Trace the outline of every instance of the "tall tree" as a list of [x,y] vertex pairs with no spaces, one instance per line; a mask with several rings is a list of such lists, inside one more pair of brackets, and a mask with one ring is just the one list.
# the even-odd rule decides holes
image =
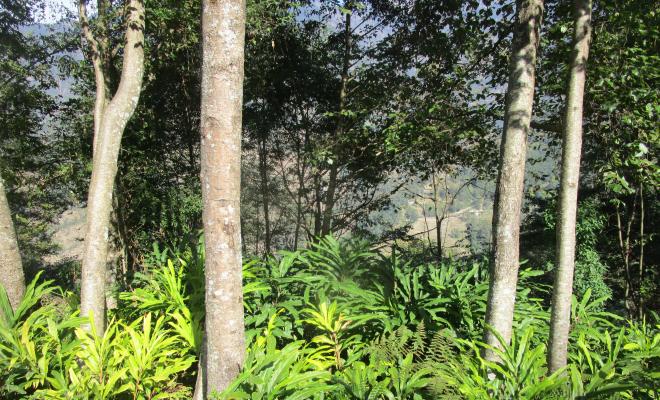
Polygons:
[[[243,233],[247,252],[255,242],[254,252],[259,255],[271,247],[286,245],[295,247],[301,243],[332,231],[338,234],[358,229],[363,233],[380,235],[379,212],[387,207],[406,178],[401,167],[414,164],[415,172],[428,173],[428,158],[442,160],[441,168],[476,154],[473,138],[482,138],[484,123],[475,123],[479,115],[467,77],[474,68],[473,61],[484,62],[482,57],[472,57],[468,50],[484,44],[478,38],[493,36],[476,26],[475,10],[468,5],[425,2],[412,4],[406,1],[374,1],[305,2],[304,12],[294,7],[289,9],[296,18],[282,18],[287,22],[277,23],[277,14],[263,13],[252,18],[275,28],[257,31],[248,26],[246,74],[244,126],[244,172]],[[465,13],[471,14],[470,25],[463,22]],[[251,11],[260,8],[248,5],[248,19]],[[254,171],[249,167],[254,156]],[[424,136],[426,146],[419,146]]]
[[51,67],[64,45],[65,30],[56,31],[37,25],[39,10],[44,4],[39,0],[0,1],[0,127],[0,230],[0,283],[7,291],[10,302],[14,308],[20,301],[25,289],[24,276],[43,264],[42,257],[44,252],[52,249],[47,224],[60,207],[61,195],[57,190],[46,190],[46,182],[55,174],[56,154],[49,142],[47,122],[55,109],[54,96],[48,91],[56,86]]
[[245,0],[202,0],[202,39],[203,47],[201,110],[201,176],[205,249],[205,303],[206,309],[204,363],[202,371],[206,397],[215,391],[223,391],[239,372],[245,358],[240,210],[242,104],[243,98],[245,25]]
[[[6,291],[11,305],[15,308],[21,300],[25,290],[25,284],[23,268],[15,229],[6,193],[4,180],[0,170],[0,284]],[[2,117],[3,126],[12,125],[7,123],[5,116],[10,114],[11,107],[7,105],[5,96],[13,94],[10,88],[13,81],[23,78],[22,74],[17,74],[14,67],[8,68],[14,57],[18,58],[26,52],[22,44],[22,36],[18,29],[19,25],[29,19],[29,5],[14,4],[16,5],[3,4],[3,17],[0,23],[0,37],[2,37],[2,52],[3,56],[0,60],[2,76],[2,108]],[[7,139],[5,135],[1,135],[3,142]],[[0,147],[0,155],[5,152]],[[11,71],[11,75],[4,73]]]
[[[344,131],[346,122],[344,116],[347,99],[347,86],[349,78],[349,70],[351,62],[352,31],[351,24],[352,7],[354,6],[351,1],[345,1],[344,20],[343,48],[342,65],[340,79],[340,87],[338,97],[338,109],[336,114],[337,120],[333,138],[334,146],[337,146]],[[320,235],[324,236],[330,233],[332,229],[332,221],[336,197],[337,181],[339,170],[338,159],[331,160],[328,184],[322,221]],[[331,157],[334,157],[339,152],[334,148]]]
[[[129,282],[133,273],[141,268],[141,256],[155,241],[176,248],[196,240],[201,226],[201,189],[199,185],[199,135],[201,44],[200,0],[155,0],[145,4],[145,77],[140,101],[133,117],[127,126],[122,141],[116,187],[115,219],[118,239],[125,239],[127,264],[121,264],[124,282]],[[114,265],[108,260],[109,267]]]
[[[493,253],[486,316],[485,342],[492,347],[501,347],[496,333],[500,334],[505,343],[509,342],[511,337],[519,264],[519,246],[520,224],[526,156],[527,137],[530,127],[534,95],[536,54],[539,40],[539,30],[543,13],[543,0],[516,0],[516,16],[509,69],[509,74],[497,185],[495,195],[493,221]],[[492,350],[485,350],[485,358],[493,360],[498,359]]]
[[[126,10],[126,29],[122,71],[117,91],[100,113],[100,123],[95,121],[94,153],[91,179],[88,196],[87,224],[82,266],[81,297],[81,315],[86,316],[93,314],[96,331],[100,335],[104,332],[105,318],[105,291],[106,259],[108,254],[110,222],[114,183],[117,172],[118,158],[123,132],[137,105],[142,85],[144,66],[144,6],[142,0],[128,0]],[[102,99],[103,93],[99,93],[95,106],[95,118]],[[84,0],[80,7],[83,30],[85,27]]]
[[557,222],[556,266],[552,302],[550,337],[548,352],[548,365],[551,373],[567,365],[567,356],[568,337],[570,326],[572,289],[575,264],[577,204],[582,141],[583,100],[586,76],[586,64],[588,57],[591,32],[591,0],[575,0],[573,46],[570,74],[567,92],[566,114],[562,146],[562,165],[560,186],[559,215]]
[[[649,206],[657,196],[660,179],[656,162],[659,138],[657,134],[658,108],[657,74],[659,62],[657,44],[660,31],[657,21],[660,5],[656,2],[625,2],[606,0],[593,3],[592,40],[589,47],[589,83],[584,90],[583,140],[580,174],[580,203],[577,220],[577,240],[573,293],[579,297],[589,287],[594,297],[612,295],[610,302],[627,310],[630,318],[641,317],[647,304],[658,305],[658,246],[652,245],[658,236],[658,225],[648,223],[656,219],[657,207]],[[543,46],[537,86],[539,103],[535,111],[535,126],[541,129],[559,158],[566,105],[566,86],[570,65],[567,61],[573,44],[566,40],[566,32],[572,30],[572,2],[554,2],[548,6],[544,20],[548,21],[547,46]],[[547,251],[549,263],[556,261],[554,240]],[[548,238],[557,234],[553,221],[548,227]]]
[[108,68],[109,64],[108,33],[107,26],[108,14],[108,7],[107,0],[99,0],[97,4],[100,28],[97,37],[92,31],[86,9],[86,0],[79,0],[78,5],[79,17],[83,36],[86,41],[89,48],[89,57],[93,66],[95,82],[94,122],[93,153],[97,150],[103,116],[106,107],[110,100],[110,89]]
[[6,195],[2,177],[0,175],[0,283],[5,289],[12,307],[16,308],[20,302],[25,291],[25,285],[24,274],[18,244],[9,206]]
[[659,104],[657,86],[660,61],[657,46],[660,30],[658,20],[660,5],[656,2],[630,2],[602,1],[594,4],[594,42],[591,48],[591,84],[587,88],[589,101],[586,105],[588,127],[584,138],[590,142],[584,148],[586,165],[597,172],[593,185],[600,190],[609,218],[608,223],[617,229],[605,231],[601,239],[609,239],[609,243],[603,243],[603,253],[610,263],[611,282],[618,282],[622,289],[614,288],[617,300],[622,300],[630,318],[642,318],[646,308],[652,309],[658,305],[658,246],[653,244],[658,236],[658,224],[648,223],[657,219],[658,208],[654,206],[660,184],[660,170],[657,166],[657,150],[660,145],[660,137],[657,133]]
[[[97,11],[95,21],[96,34],[93,30],[86,12],[86,0],[79,0],[78,4],[79,18],[82,36],[87,45],[87,57],[93,68],[95,89],[93,119],[94,125],[92,140],[92,157],[96,152],[100,135],[101,124],[105,110],[111,100],[112,78],[116,73],[112,60],[113,47],[110,34],[114,11],[109,0],[97,0],[96,5]],[[118,234],[118,228],[122,226],[119,222],[117,217],[122,215],[117,196],[118,187],[114,189],[110,228],[108,236],[111,244],[118,235],[121,243],[123,237]],[[106,260],[105,285],[112,285],[116,280],[116,267],[117,261],[116,252],[111,249]],[[116,300],[109,291],[105,295],[107,307],[116,306]],[[117,187],[121,179],[117,177]],[[127,257],[123,257],[124,263]]]

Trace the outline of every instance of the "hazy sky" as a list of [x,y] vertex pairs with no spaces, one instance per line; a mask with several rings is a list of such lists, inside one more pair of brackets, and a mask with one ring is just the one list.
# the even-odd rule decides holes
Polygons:
[[45,8],[43,13],[39,12],[37,16],[38,21],[44,23],[51,23],[56,22],[64,16],[67,11],[74,12],[75,8],[76,0],[45,0]]

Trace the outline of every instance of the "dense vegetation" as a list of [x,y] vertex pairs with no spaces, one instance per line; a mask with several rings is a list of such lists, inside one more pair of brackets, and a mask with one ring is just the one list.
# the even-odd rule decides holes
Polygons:
[[[397,249],[388,254],[370,251],[368,243],[357,241],[339,241],[329,235],[306,251],[284,252],[267,260],[253,259],[244,264],[248,356],[243,372],[219,398],[286,399],[423,399],[450,398],[493,399],[657,398],[660,355],[660,332],[656,321],[632,323],[602,309],[606,298],[592,298],[590,290],[573,302],[570,361],[565,373],[546,374],[545,348],[548,332],[548,286],[536,282],[541,272],[530,268],[523,270],[515,317],[515,339],[501,351],[502,363],[496,364],[480,358],[482,328],[488,287],[486,266],[479,260],[449,261],[443,264],[423,263],[411,250]],[[20,307],[13,313],[5,296],[0,296],[3,315],[0,335],[2,398],[59,398],[131,399],[190,398],[195,377],[196,361],[202,343],[203,293],[203,245],[198,247],[164,252],[157,248],[149,255],[146,272],[137,277],[132,291],[120,293],[120,306],[113,314],[104,337],[83,331],[74,294],[57,288],[50,280],[32,282]]]
[[658,53],[660,3],[651,0],[467,1],[413,0],[77,0],[77,7],[56,13],[50,0],[1,0],[0,11],[0,399],[254,399],[660,399],[660,327],[658,162],[660,57]]

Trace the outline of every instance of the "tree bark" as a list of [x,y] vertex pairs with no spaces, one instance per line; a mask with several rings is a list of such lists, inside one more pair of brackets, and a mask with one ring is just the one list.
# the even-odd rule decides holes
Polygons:
[[582,140],[583,99],[586,76],[586,65],[588,57],[591,32],[591,0],[575,0],[573,49],[569,82],[567,92],[566,116],[563,137],[562,162],[559,210],[557,229],[556,267],[553,291],[548,352],[548,369],[552,373],[566,366],[569,333],[571,320],[571,307],[572,291],[575,262],[577,206]]
[[205,294],[206,314],[206,343],[204,377],[206,397],[215,391],[222,392],[238,374],[245,358],[244,316],[243,311],[240,208],[242,101],[244,70],[245,0],[203,0],[202,30],[203,44],[201,111],[201,176],[206,257],[205,262],[206,288]]
[[81,316],[94,316],[94,324],[97,334],[103,334],[105,323],[105,277],[109,240],[110,219],[114,183],[117,171],[118,158],[123,132],[138,103],[144,69],[144,6],[141,0],[129,0],[127,11],[127,24],[125,38],[124,59],[120,81],[117,91],[104,110],[98,132],[95,139],[96,147],[94,151],[93,168],[88,197],[87,222],[86,238],[82,263],[81,304]]
[[6,291],[12,308],[16,309],[23,297],[25,290],[25,281],[23,268],[16,235],[6,194],[2,177],[0,177],[0,283]]
[[[514,29],[503,131],[500,153],[500,164],[494,205],[493,226],[493,260],[491,266],[490,283],[486,315],[485,343],[494,347],[501,347],[497,337],[490,329],[500,334],[505,343],[509,343],[511,336],[519,263],[519,242],[521,209],[523,197],[527,139],[531,119],[535,81],[535,65],[541,20],[543,12],[543,0],[516,0],[517,16]],[[490,360],[497,360],[496,354],[490,350],[486,350],[483,355]]]
[[[89,48],[89,59],[93,67],[96,87],[94,109],[94,132],[92,144],[92,156],[95,157],[100,135],[100,129],[105,110],[111,99],[110,92],[112,85],[112,73],[113,69],[111,51],[109,47],[110,40],[109,35],[111,17],[109,0],[97,0],[97,31],[96,36],[92,31],[86,9],[87,0],[79,0],[78,5],[81,30],[83,38]],[[129,263],[127,243],[118,223],[121,211],[117,207],[121,206],[117,194],[121,190],[115,190],[111,214],[110,243],[114,245],[109,251],[106,261],[106,287],[112,287],[116,286],[120,257],[124,264]],[[115,294],[110,291],[106,291],[106,305],[108,309],[116,308],[117,300]],[[114,241],[118,240],[119,248],[115,248]],[[116,183],[119,185],[119,175]]]

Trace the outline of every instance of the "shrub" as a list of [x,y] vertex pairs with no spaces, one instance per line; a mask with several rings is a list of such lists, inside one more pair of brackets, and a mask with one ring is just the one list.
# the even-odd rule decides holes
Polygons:
[[[658,398],[657,382],[660,378],[660,326],[651,322],[622,324],[624,319],[604,310],[605,297],[594,298],[590,289],[573,300],[568,368],[549,376],[545,360],[548,331],[548,287],[536,282],[541,271],[521,269],[512,343],[495,350],[501,360],[495,364],[480,357],[487,345],[481,342],[487,292],[486,268],[480,263],[449,261],[442,264],[416,264],[403,253],[375,254],[361,241],[346,242],[327,237],[308,249],[245,261],[243,274],[248,349],[244,369],[229,388],[215,397],[222,399],[459,399],[515,399]],[[38,277],[28,285],[23,302],[13,312],[4,291],[0,288],[0,394],[1,398],[70,399],[143,399],[190,398],[204,323],[203,251],[199,246],[176,251],[154,250],[144,271],[136,276],[131,291],[120,294],[121,302],[102,337],[85,329],[89,321],[78,316],[75,297]]]

